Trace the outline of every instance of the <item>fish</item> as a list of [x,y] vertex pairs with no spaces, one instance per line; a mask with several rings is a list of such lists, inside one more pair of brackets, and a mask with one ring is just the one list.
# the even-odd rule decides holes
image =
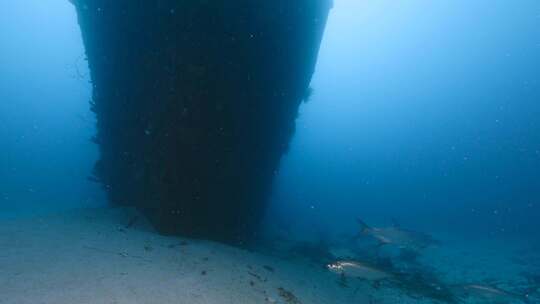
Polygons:
[[368,265],[359,262],[353,261],[338,261],[327,265],[327,269],[334,273],[341,275],[344,278],[356,278],[371,281],[379,281],[393,278],[392,274]]
[[487,285],[475,284],[468,284],[466,285],[459,286],[460,290],[460,294],[462,298],[474,298],[482,303],[499,304],[522,303],[528,303],[528,297],[500,289],[499,288]]
[[365,235],[371,236],[378,241],[380,245],[394,245],[402,249],[409,249],[417,251],[424,249],[431,246],[437,245],[439,242],[429,235],[424,233],[403,229],[396,225],[389,227],[380,228],[367,226],[367,224],[360,219],[356,219],[362,228],[358,236]]

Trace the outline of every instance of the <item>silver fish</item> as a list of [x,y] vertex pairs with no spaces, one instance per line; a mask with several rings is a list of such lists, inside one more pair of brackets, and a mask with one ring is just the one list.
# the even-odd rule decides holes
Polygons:
[[482,303],[498,304],[502,304],[519,303],[527,302],[527,297],[523,296],[499,289],[495,287],[485,285],[475,284],[470,284],[466,285],[460,286],[461,292],[460,292],[462,297],[470,297],[474,298]]
[[373,237],[382,245],[391,244],[403,248],[415,250],[420,250],[433,245],[438,244],[438,242],[429,235],[424,233],[403,229],[396,225],[391,227],[378,228],[369,226],[359,218],[358,221],[361,227],[361,235],[367,235]]
[[358,262],[352,261],[339,261],[327,265],[328,270],[335,273],[339,274],[344,277],[349,278],[357,278],[366,280],[371,281],[380,281],[385,279],[389,279],[393,277],[393,275],[384,271],[378,269]]

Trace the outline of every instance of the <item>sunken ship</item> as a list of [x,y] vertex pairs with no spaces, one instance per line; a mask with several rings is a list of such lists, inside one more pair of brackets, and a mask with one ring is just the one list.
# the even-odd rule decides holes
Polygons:
[[75,6],[86,52],[93,88],[91,107],[97,118],[97,132],[93,139],[99,147],[100,157],[94,168],[94,179],[103,185],[111,204],[133,206],[142,211],[159,232],[237,243],[252,237],[264,213],[273,179],[293,133],[299,106],[310,93],[309,86],[332,0],[159,0],[147,1],[119,0],[70,0]]

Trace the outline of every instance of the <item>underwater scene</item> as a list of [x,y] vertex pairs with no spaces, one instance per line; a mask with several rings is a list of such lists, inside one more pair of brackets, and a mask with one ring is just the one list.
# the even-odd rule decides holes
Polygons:
[[427,1],[357,0],[46,0],[0,1],[0,282],[0,304],[388,304],[400,303],[540,304],[540,0]]

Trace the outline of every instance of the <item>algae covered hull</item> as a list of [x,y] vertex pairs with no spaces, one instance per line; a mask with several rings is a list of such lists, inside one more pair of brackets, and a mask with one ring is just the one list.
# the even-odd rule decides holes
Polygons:
[[286,150],[292,135],[299,105],[306,96],[331,3],[327,0],[200,0],[196,1],[164,0],[145,1],[121,0],[72,0],[76,8],[88,59],[93,87],[92,109],[97,116],[97,133],[94,139],[99,146],[101,155],[95,167],[95,177],[104,186],[112,203],[135,206],[143,211],[159,231],[229,241],[236,241],[251,237],[265,209],[266,202],[280,158]]

